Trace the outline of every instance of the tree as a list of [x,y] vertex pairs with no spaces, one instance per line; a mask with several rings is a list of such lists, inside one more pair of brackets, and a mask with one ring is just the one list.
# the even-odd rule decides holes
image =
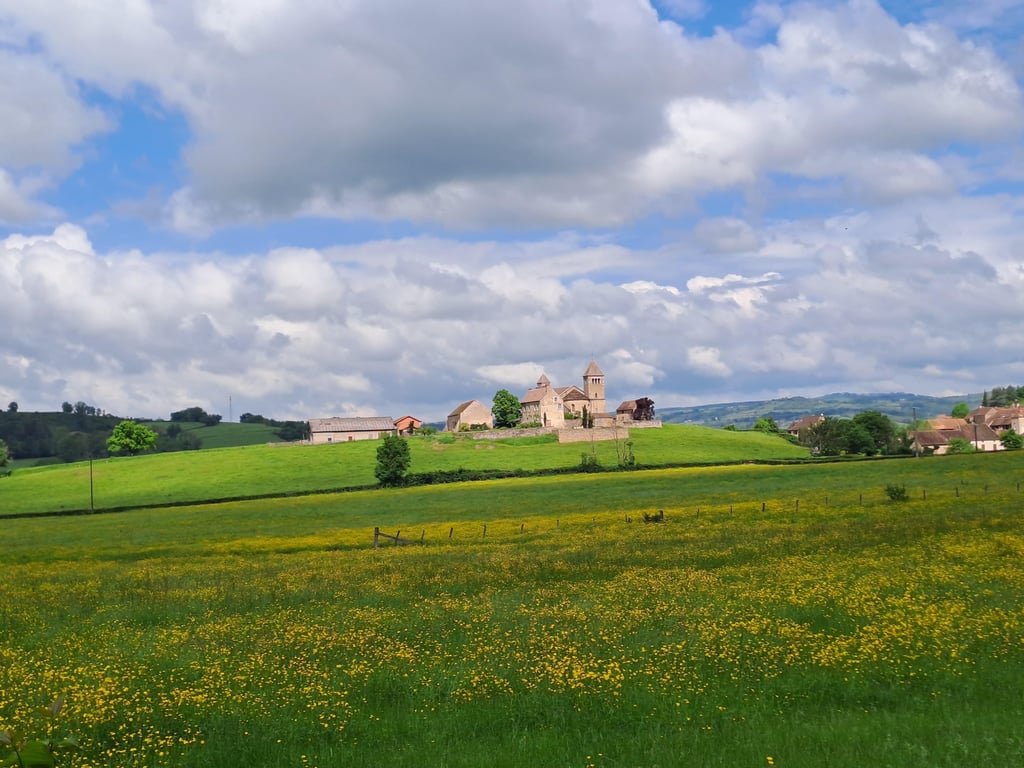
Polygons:
[[813,455],[833,456],[841,454],[846,447],[844,421],[834,417],[825,417],[824,419],[801,433],[801,438],[810,449]]
[[654,401],[647,397],[641,397],[636,400],[636,406],[633,413],[633,421],[649,421],[655,419]]
[[852,454],[862,454],[870,456],[878,452],[878,448],[870,432],[862,424],[852,421],[843,421],[843,435],[845,451]]
[[772,416],[764,416],[757,419],[754,426],[754,430],[762,432],[766,434],[779,434],[780,428]]
[[408,442],[402,437],[392,434],[384,435],[376,453],[377,462],[375,470],[375,476],[383,487],[396,487],[404,484],[406,474],[411,464],[411,458]]
[[17,413],[19,407],[17,402],[11,401],[9,404],[7,409],[8,413]]
[[970,410],[967,404],[961,401],[952,408],[950,415],[955,418],[965,418],[970,414]]
[[[871,453],[890,453],[896,448],[896,429],[890,418],[878,411],[865,411],[854,416],[852,420],[853,424],[863,427],[870,436],[873,443],[874,449]],[[866,451],[854,451],[858,453]]]
[[954,438],[949,440],[948,447],[946,452],[948,455],[972,453],[976,450],[975,446],[968,440],[961,438]]
[[134,455],[153,448],[157,439],[157,433],[146,426],[130,420],[120,422],[114,429],[106,444],[109,452],[116,455]]
[[72,404],[68,401],[64,401],[61,406],[62,412],[65,414],[69,414],[73,413],[74,408]]
[[0,440],[0,467],[5,466],[8,462],[10,457],[6,443],[2,440]]
[[1011,427],[1004,432],[999,438],[1005,449],[1010,450],[1016,450],[1024,448],[1024,435],[1019,434]]
[[494,417],[494,426],[498,428],[513,427],[520,423],[522,415],[522,407],[518,398],[506,389],[501,389],[496,392],[493,399],[492,413]]

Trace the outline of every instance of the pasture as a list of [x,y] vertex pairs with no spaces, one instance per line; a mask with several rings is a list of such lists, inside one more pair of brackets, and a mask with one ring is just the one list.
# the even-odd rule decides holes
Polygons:
[[[30,720],[29,709],[65,692],[68,701],[58,729],[79,735],[83,748],[65,764],[79,766],[763,766],[1008,766],[1024,761],[1024,575],[1023,454],[1005,454],[813,466],[741,466],[539,478],[303,497],[102,515],[4,521],[0,617],[0,729]],[[374,525],[415,542],[372,549]],[[906,484],[911,501],[891,503],[882,490],[887,483]],[[644,524],[642,514],[665,510],[665,523]]]
[[[64,465],[17,469],[10,477],[0,478],[0,515],[90,509],[90,491],[96,509],[152,504],[190,502],[261,495],[310,492],[377,484],[374,475],[376,441],[358,441],[344,444],[308,446],[290,444],[249,446],[107,459]],[[449,441],[450,436],[411,438],[412,472],[464,469],[538,469],[579,466],[582,452],[593,451],[604,466],[616,466],[616,447],[613,442],[561,445],[552,437],[477,442],[465,436]],[[733,461],[806,457],[807,451],[774,436],[674,425],[662,429],[634,430],[633,442],[637,461],[642,464]]]

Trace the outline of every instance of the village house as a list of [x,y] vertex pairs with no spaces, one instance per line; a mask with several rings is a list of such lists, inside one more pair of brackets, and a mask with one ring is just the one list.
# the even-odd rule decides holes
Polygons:
[[375,440],[386,434],[396,434],[397,430],[394,420],[390,417],[352,417],[348,418],[333,417],[309,419],[310,441],[313,445],[343,442],[351,442],[357,440]]
[[411,435],[422,426],[422,420],[409,415],[407,415],[395,420],[395,426],[399,435]]
[[466,429],[479,428],[493,428],[493,413],[478,400],[471,400],[462,403],[449,414],[446,421],[445,431],[456,432]]
[[810,429],[823,422],[825,418],[823,414],[817,415],[808,415],[794,421],[787,427],[786,432],[791,435],[799,438],[801,433],[805,430]]
[[975,409],[970,412],[968,419],[972,424],[982,424],[994,430],[997,434],[1001,434],[1012,428],[1017,434],[1024,434],[1024,407],[1018,404],[1010,407],[987,407],[983,406]]
[[978,451],[997,451],[1005,449],[998,435],[991,427],[984,424],[964,424],[955,428],[923,430],[913,433],[913,445],[915,452],[929,452],[939,456],[948,452],[950,441],[957,439],[965,441],[974,447]]

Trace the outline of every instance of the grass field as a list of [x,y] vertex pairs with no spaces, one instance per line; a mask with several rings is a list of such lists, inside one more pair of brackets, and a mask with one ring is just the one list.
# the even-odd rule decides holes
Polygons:
[[255,445],[263,445],[282,441],[274,432],[274,428],[267,424],[222,422],[210,427],[198,422],[162,422],[141,422],[155,430],[164,431],[174,423],[182,429],[200,439],[203,449],[209,449]]
[[[28,708],[67,693],[62,728],[79,735],[84,747],[68,764],[78,766],[630,766],[1019,766],[1024,758],[1024,601],[1023,454],[1003,454],[817,466],[745,466],[540,478],[294,498],[77,517],[5,521],[0,610],[0,728],[26,720]],[[417,543],[372,549],[374,525]],[[905,483],[912,500],[893,504],[882,491],[887,483]],[[643,513],[665,510],[665,523],[642,524]]]
[[[333,489],[374,483],[376,441],[357,442],[322,446],[264,445],[97,460],[92,465],[92,497],[96,509],[115,507]],[[562,445],[549,437],[477,442],[466,437],[450,443],[444,438],[414,438],[410,441],[413,473],[444,469],[534,469],[579,466],[582,452],[591,450],[590,444]],[[740,433],[671,424],[660,430],[634,430],[634,452],[639,463],[709,462],[804,457],[808,452],[779,438],[758,433]],[[0,479],[0,514],[33,513],[90,508],[90,464],[83,463],[16,470],[10,477]],[[592,444],[600,462],[608,467],[616,465],[616,447],[612,441]]]

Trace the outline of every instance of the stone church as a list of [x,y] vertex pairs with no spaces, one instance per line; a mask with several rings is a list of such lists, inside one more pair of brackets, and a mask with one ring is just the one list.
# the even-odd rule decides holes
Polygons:
[[582,388],[576,385],[553,387],[547,376],[542,374],[534,388],[529,390],[520,400],[522,407],[521,423],[538,423],[545,427],[561,428],[568,426],[581,425],[584,412],[593,419],[594,426],[612,426],[615,422],[615,414],[608,413],[605,395],[605,376],[595,362],[591,361],[582,376]]

